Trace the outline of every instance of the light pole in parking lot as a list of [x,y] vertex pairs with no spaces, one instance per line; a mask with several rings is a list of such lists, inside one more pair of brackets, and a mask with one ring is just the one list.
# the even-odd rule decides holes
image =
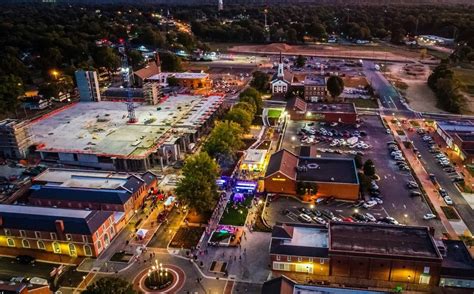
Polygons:
[[404,214],[405,222],[405,224],[408,224],[408,214]]

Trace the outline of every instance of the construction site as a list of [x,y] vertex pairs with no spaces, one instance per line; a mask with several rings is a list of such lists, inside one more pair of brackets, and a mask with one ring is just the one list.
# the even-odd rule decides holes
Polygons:
[[208,131],[214,118],[220,113],[223,103],[223,96],[219,95],[204,96],[198,95],[172,95],[163,98],[159,105],[151,105],[134,103],[134,123],[130,121],[126,104],[122,102],[81,102],[70,105],[30,122],[28,127],[32,142],[43,161],[55,162],[65,165],[90,167],[98,169],[138,171],[143,171],[155,166],[163,167],[181,159],[184,153],[191,151],[202,134]]

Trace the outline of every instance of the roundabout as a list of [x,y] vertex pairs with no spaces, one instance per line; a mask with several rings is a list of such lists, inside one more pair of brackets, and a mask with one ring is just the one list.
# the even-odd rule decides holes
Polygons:
[[183,287],[185,280],[186,276],[183,270],[175,265],[167,264],[158,264],[149,267],[140,272],[134,279],[134,286],[142,292],[145,293],[176,293]]

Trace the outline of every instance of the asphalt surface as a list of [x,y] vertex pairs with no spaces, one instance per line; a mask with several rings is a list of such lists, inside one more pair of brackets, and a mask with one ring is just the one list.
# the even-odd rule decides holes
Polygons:
[[[406,188],[406,182],[415,180],[410,172],[400,171],[398,167],[391,158],[387,146],[387,142],[393,140],[392,135],[386,133],[386,130],[378,116],[363,116],[363,123],[359,130],[365,130],[368,135],[364,137],[364,141],[372,146],[372,149],[364,150],[363,160],[372,159],[376,167],[376,172],[380,179],[377,184],[380,188],[383,204],[367,209],[361,207],[357,208],[359,212],[364,213],[369,212],[377,218],[388,216],[393,217],[401,223],[411,225],[429,226],[435,228],[435,234],[441,237],[444,229],[439,220],[424,220],[423,215],[431,212],[430,208],[422,197],[409,197],[410,190]],[[302,203],[292,198],[279,198],[270,204],[267,210],[267,220],[271,226],[276,222],[298,222],[299,207],[304,207],[309,208],[310,204],[306,203]],[[350,216],[355,212],[356,208],[351,202],[335,201],[328,204],[316,204],[316,209],[326,209],[331,211],[337,216],[342,218]],[[290,149],[299,143],[299,139],[291,140],[292,133],[299,127],[293,124],[290,129],[290,133],[284,143],[283,148],[286,146]],[[326,143],[320,143],[315,146],[322,147],[326,147]],[[289,209],[290,213],[286,215],[282,213],[285,209]],[[333,148],[344,150],[349,150],[348,148],[334,147]],[[370,195],[365,195],[366,200],[370,199]]]
[[182,213],[179,213],[179,209],[174,208],[168,216],[168,222],[163,222],[158,229],[152,239],[149,243],[147,247],[163,248],[167,248],[168,245],[179,228],[184,216]]
[[13,258],[4,257],[0,257],[0,280],[8,281],[13,277],[20,277],[18,276],[27,277],[37,277],[50,280],[50,273],[54,267],[60,266],[56,264],[37,262],[33,265],[26,265],[20,264]]
[[435,175],[440,186],[444,188],[455,203],[455,207],[463,220],[471,232],[474,232],[474,212],[456,187],[452,181],[452,173],[451,175],[445,172],[442,168],[436,161],[434,156],[428,150],[428,145],[423,142],[422,137],[415,132],[409,132],[405,130],[409,137],[413,142],[414,146],[418,149],[422,156],[422,160],[421,161],[426,171]]
[[381,72],[374,69],[375,64],[373,61],[369,61],[365,60],[363,63],[364,73],[367,79],[375,91],[375,92],[379,94],[381,104],[384,108],[391,109],[403,110],[408,110],[406,106],[402,103],[401,98],[399,94],[391,84],[385,78]]

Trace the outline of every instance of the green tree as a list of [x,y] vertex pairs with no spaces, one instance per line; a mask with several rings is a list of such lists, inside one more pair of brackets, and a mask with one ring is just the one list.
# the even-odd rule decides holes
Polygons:
[[253,76],[253,78],[250,84],[250,85],[256,89],[261,92],[265,92],[268,90],[269,86],[269,75],[261,71],[256,71],[252,74]]
[[13,75],[0,76],[0,112],[4,113],[9,112],[16,112],[17,108],[20,103],[19,97],[24,95],[24,88],[22,80],[18,76]]
[[300,55],[299,54],[295,62],[295,65],[300,68],[304,67],[306,62],[306,58],[304,56]]
[[137,50],[131,50],[127,53],[129,58],[130,64],[134,70],[139,68],[143,65],[144,61],[144,59],[141,53]]
[[96,49],[96,50],[93,54],[93,59],[96,66],[97,67],[103,67],[107,70],[109,74],[116,70],[121,64],[121,60],[117,53],[111,48],[107,47],[100,47]]
[[372,177],[374,176],[376,171],[375,170],[375,166],[372,160],[368,159],[364,164],[363,168],[364,174],[368,177]]
[[239,102],[233,106],[233,109],[242,109],[248,112],[249,113],[251,113],[252,118],[252,122],[256,112],[256,108],[254,104],[247,102],[241,102],[243,101]]
[[133,285],[126,281],[122,279],[111,277],[105,277],[101,278],[92,284],[88,286],[86,290],[81,293],[86,294],[101,294],[106,293],[127,294],[136,294],[136,290],[133,290]]
[[160,32],[155,30],[150,27],[148,27],[144,29],[142,33],[139,37],[140,42],[145,45],[150,46],[154,48],[159,48],[164,46],[165,42],[163,37]]
[[216,125],[209,135],[208,139],[204,145],[204,149],[209,155],[218,160],[218,162],[222,162],[225,160],[232,160],[234,157],[237,151],[244,147],[244,144],[241,138],[243,134],[243,130],[240,125],[234,122],[228,121],[224,121],[222,122],[217,122]]
[[295,29],[291,28],[287,31],[287,33],[286,38],[289,43],[293,44],[297,43],[297,31]]
[[176,72],[182,71],[181,59],[175,55],[171,53],[159,53],[159,55],[161,63],[161,67],[163,71]]
[[308,29],[309,36],[310,35],[314,38],[319,39],[323,39],[327,37],[326,29],[325,28],[321,23],[317,22],[312,22]]
[[342,79],[338,76],[330,76],[327,82],[327,88],[330,94],[333,98],[333,99],[337,97],[343,92],[344,88],[344,83]]
[[188,158],[182,170],[183,174],[183,178],[178,183],[175,192],[179,199],[200,213],[210,211],[213,209],[218,197],[216,181],[219,175],[219,168],[216,162],[205,152],[201,152]]
[[233,108],[226,114],[225,119],[231,121],[238,123],[242,128],[244,131],[248,132],[250,129],[251,124],[253,119],[253,117],[252,113],[245,110],[241,108]]
[[244,102],[248,102],[252,104],[256,107],[256,113],[259,114],[262,112],[263,106],[263,101],[261,97],[261,93],[256,89],[252,87],[249,87],[239,94],[240,100]]

